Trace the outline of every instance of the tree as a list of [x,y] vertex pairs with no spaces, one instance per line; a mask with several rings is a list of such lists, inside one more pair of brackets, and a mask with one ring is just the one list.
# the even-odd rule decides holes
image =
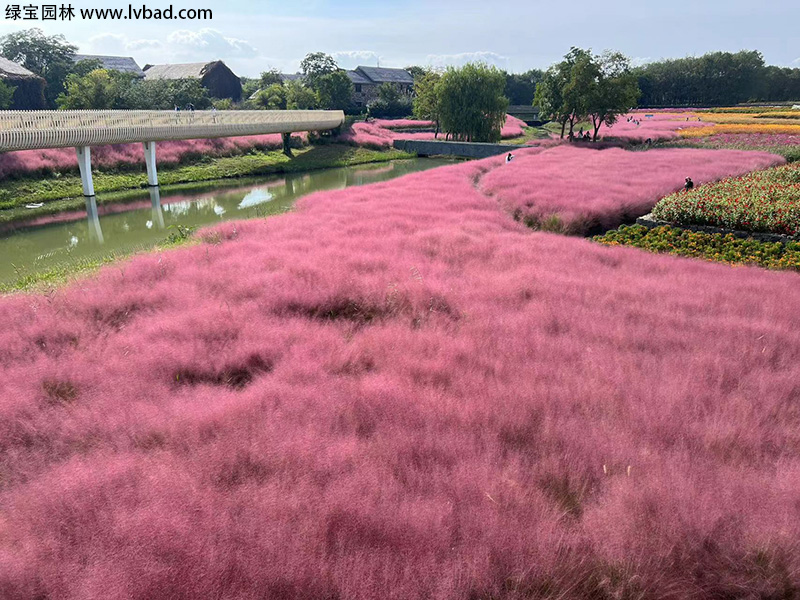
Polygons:
[[538,69],[533,69],[521,74],[505,74],[506,80],[504,95],[509,99],[509,103],[513,105],[531,105],[534,97],[537,84],[544,78],[544,72]]
[[96,69],[83,76],[73,73],[68,75],[65,84],[65,90],[57,99],[57,106],[61,109],[113,109],[117,103],[120,92],[119,82],[105,69]]
[[353,90],[353,86],[351,81],[345,71],[338,70],[319,76],[314,80],[315,84],[313,87],[317,96],[319,107],[323,109],[338,109],[343,110],[349,107],[352,100]]
[[290,110],[305,110],[315,108],[317,100],[315,93],[310,89],[298,81],[288,81],[284,84],[286,99],[286,108]]
[[264,89],[274,84],[283,85],[283,79],[281,74],[279,70],[275,68],[271,68],[261,73],[258,81],[260,89]]
[[207,109],[212,105],[207,91],[201,84],[199,80],[193,79],[184,79],[180,80],[136,80],[128,88],[123,90],[118,101],[118,108],[133,109],[170,110],[176,106],[183,108],[192,103],[197,110]]
[[304,77],[306,82],[311,88],[316,90],[318,79],[326,75],[332,74],[339,69],[335,60],[330,56],[321,52],[307,54],[300,65],[300,70]]
[[412,111],[412,106],[410,97],[402,92],[394,85],[388,82],[381,84],[378,88],[378,98],[368,105],[368,111],[371,117],[403,117],[409,115]]
[[14,94],[17,88],[15,86],[11,86],[4,82],[5,81],[0,80],[0,109],[4,110],[10,108],[13,98]]
[[71,70],[71,74],[76,74],[81,77],[88,75],[91,72],[95,70],[104,68],[102,62],[97,59],[85,59],[75,62]]
[[435,137],[438,137],[440,116],[439,110],[438,97],[436,91],[436,86],[441,78],[441,74],[432,70],[427,70],[424,74],[416,78],[414,85],[413,114],[417,119],[434,121],[436,125]]
[[471,63],[459,68],[449,67],[435,87],[441,127],[450,136],[457,140],[468,141],[489,142],[498,141],[508,105],[508,100],[503,94],[505,83],[505,78],[502,72],[495,67],[480,63]]
[[756,99],[769,101],[792,100],[792,96],[784,96],[780,90],[770,89],[766,84],[774,67],[767,67],[761,54],[756,51],[744,50],[736,53],[722,52],[712,52],[699,57],[690,57],[653,62],[642,66],[635,70],[642,92],[640,106],[706,106],[729,105]]
[[423,76],[428,72],[428,69],[417,65],[413,65],[405,68],[404,70],[410,74],[413,77],[414,81]]
[[68,74],[72,71],[74,65],[72,58],[77,50],[76,46],[69,44],[62,35],[45,36],[42,30],[35,28],[11,33],[0,38],[0,54],[7,59],[21,64],[26,68],[45,79],[47,85],[45,91],[45,98],[49,106],[55,107],[57,98],[64,90],[64,83]]
[[612,126],[620,116],[635,108],[640,94],[637,78],[631,71],[629,59],[620,53],[607,51],[602,55],[593,58],[597,68],[597,79],[591,83],[588,93],[589,97],[588,112],[591,118],[593,126],[593,141],[597,140],[598,133],[601,125]]
[[258,109],[275,110],[283,110],[287,108],[287,104],[286,91],[282,84],[274,83],[257,92],[254,98],[251,102],[254,107]]
[[598,76],[598,67],[589,51],[574,47],[565,55],[564,60],[550,67],[537,87],[533,103],[539,106],[542,112],[561,124],[561,137],[564,137],[567,125],[569,125],[569,137],[572,138],[575,124],[588,117],[593,86]]

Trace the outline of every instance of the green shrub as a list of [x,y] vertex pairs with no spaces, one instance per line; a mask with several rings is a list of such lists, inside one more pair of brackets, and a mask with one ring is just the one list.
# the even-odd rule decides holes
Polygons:
[[755,265],[771,269],[784,269],[800,271],[800,243],[795,242],[781,243],[764,242],[749,238],[740,238],[730,234],[717,234],[698,232],[667,226],[650,229],[640,225],[624,226],[592,239],[597,242],[610,246],[631,246],[656,253],[664,253],[732,264],[744,264]]

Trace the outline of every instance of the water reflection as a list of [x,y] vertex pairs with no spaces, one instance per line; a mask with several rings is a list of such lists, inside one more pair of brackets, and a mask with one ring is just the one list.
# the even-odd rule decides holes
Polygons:
[[297,199],[312,192],[335,189],[387,180],[402,175],[452,163],[446,160],[428,159],[414,159],[388,163],[341,168],[262,179],[256,183],[237,187],[226,187],[217,182],[214,187],[200,192],[163,191],[156,187],[149,187],[149,194],[125,203],[116,203],[98,206],[96,198],[86,198],[86,210],[51,217],[48,222],[39,221],[35,224],[21,224],[13,231],[0,234],[0,281],[14,280],[20,276],[52,268],[57,265],[153,245],[167,238],[170,226],[200,227],[226,220],[269,216],[289,210]]
[[156,186],[148,186],[151,201],[152,217],[148,229],[151,229],[154,225],[161,230],[165,229],[165,225],[163,211],[160,194],[160,188]]
[[102,230],[100,224],[97,204],[95,195],[90,197],[85,197],[87,214],[88,230],[90,241],[99,244],[103,244],[104,240]]

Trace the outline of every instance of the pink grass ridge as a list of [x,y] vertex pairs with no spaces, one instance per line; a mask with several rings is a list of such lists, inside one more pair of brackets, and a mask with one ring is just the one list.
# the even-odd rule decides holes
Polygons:
[[[293,213],[265,220],[228,223],[200,233],[198,245],[159,254],[141,255],[55,293],[0,298],[0,582],[0,599],[130,599],[223,598],[250,599],[669,598],[794,597],[800,585],[800,444],[797,406],[800,376],[800,313],[791,309],[800,293],[798,276],[604,247],[585,240],[533,231],[510,217],[516,211],[558,215],[562,222],[611,221],[672,191],[688,174],[703,182],[780,160],[760,153],[680,149],[641,153],[556,147],[521,151],[510,165],[501,157],[437,169],[378,184],[308,196]],[[581,211],[568,210],[566,198],[576,198]]]

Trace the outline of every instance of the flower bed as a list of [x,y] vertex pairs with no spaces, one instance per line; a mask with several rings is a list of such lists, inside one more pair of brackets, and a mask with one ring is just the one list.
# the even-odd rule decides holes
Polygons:
[[664,198],[654,207],[653,214],[655,219],[681,224],[708,225],[737,230],[792,235],[800,235],[800,162],[750,174],[743,177],[727,179],[718,183],[699,187],[688,192],[681,191]]
[[753,123],[734,123],[710,125],[704,122],[702,127],[694,127],[681,130],[679,133],[681,138],[690,138],[705,137],[723,134],[771,134],[800,135],[800,125],[777,123],[765,123],[755,122]]
[[608,246],[631,246],[652,252],[670,254],[732,264],[755,265],[771,269],[800,271],[800,242],[765,242],[752,239],[745,239],[729,234],[695,232],[676,227],[665,226],[650,228],[639,225],[623,226],[602,236],[594,237],[595,241]]
[[709,150],[675,149],[633,152],[615,148],[598,150],[562,145],[542,152],[521,151],[515,160],[499,170],[487,174],[480,182],[481,189],[497,198],[505,209],[531,226],[570,234],[583,235],[596,230],[610,229],[649,212],[659,199],[682,187],[685,176],[690,175],[698,184],[782,163],[782,158],[771,154],[728,150]]

